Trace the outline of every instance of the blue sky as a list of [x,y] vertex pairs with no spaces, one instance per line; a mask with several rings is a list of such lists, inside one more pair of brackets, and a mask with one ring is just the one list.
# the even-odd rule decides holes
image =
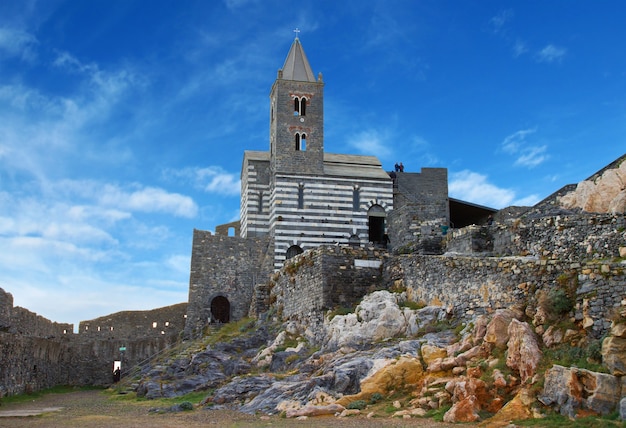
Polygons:
[[192,229],[209,230],[239,218],[239,175],[244,150],[268,150],[269,91],[293,40],[295,27],[315,74],[323,72],[325,84],[325,148],[326,152],[376,155],[389,171],[400,160],[409,172],[425,167],[448,167],[450,196],[495,208],[533,204],[566,184],[579,182],[626,152],[626,58],[624,54],[626,3],[619,1],[363,1],[309,1],[237,0],[215,1],[109,0],[105,1],[7,0],[0,2],[0,287],[13,294],[15,303],[54,321],[75,323],[122,310],[148,309],[187,301]]

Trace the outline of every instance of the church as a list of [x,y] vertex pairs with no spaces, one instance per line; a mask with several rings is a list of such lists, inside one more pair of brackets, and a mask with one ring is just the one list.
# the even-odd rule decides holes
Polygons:
[[478,221],[496,210],[448,198],[447,168],[422,168],[421,172],[385,172],[379,159],[374,156],[325,153],[324,148],[324,83],[321,72],[315,77],[299,38],[296,36],[270,90],[269,151],[244,151],[241,173],[240,220],[216,227],[215,234],[194,229],[191,264],[188,309],[185,331],[188,335],[211,322],[227,322],[245,317],[263,299],[256,295],[258,285],[267,283],[271,274],[282,267],[285,261],[307,250],[324,245],[340,245],[387,248],[389,243],[395,249],[407,246],[424,254],[441,253],[443,236],[451,225]]

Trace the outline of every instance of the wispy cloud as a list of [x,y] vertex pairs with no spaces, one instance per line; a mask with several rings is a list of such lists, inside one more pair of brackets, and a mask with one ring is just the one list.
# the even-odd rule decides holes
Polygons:
[[237,196],[240,194],[241,184],[238,174],[229,173],[219,166],[211,166],[203,168],[195,167],[190,167],[177,170],[173,169],[168,169],[164,170],[163,174],[166,179],[174,179],[181,180],[185,184],[190,183],[196,188],[206,192],[230,196]]
[[36,57],[36,47],[38,44],[36,37],[29,33],[22,30],[9,28],[0,28],[0,55],[3,54],[9,57],[17,57],[28,62],[33,61]]
[[537,128],[532,128],[528,129],[520,130],[506,137],[501,144],[501,149],[506,153],[517,157],[513,165],[517,165],[531,168],[537,166],[545,161],[549,158],[546,145],[534,145],[529,142],[529,137],[537,132]]
[[537,58],[539,62],[553,63],[557,62],[561,62],[565,56],[567,51],[565,48],[560,47],[550,44],[541,49],[537,54]]
[[490,19],[489,23],[493,32],[497,34],[502,33],[506,30],[507,25],[514,16],[514,12],[510,9],[506,9],[501,11]]

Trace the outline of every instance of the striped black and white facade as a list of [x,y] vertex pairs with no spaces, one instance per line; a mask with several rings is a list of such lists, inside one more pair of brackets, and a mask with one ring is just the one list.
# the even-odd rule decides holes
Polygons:
[[315,78],[300,43],[296,38],[272,88],[270,95],[270,152],[245,151],[240,180],[242,184],[240,228],[241,237],[269,236],[273,239],[274,269],[280,268],[286,259],[305,250],[325,244],[366,245],[370,243],[384,243],[386,232],[386,216],[393,207],[393,182],[375,156],[345,155],[324,153],[323,126],[323,83],[321,75]]

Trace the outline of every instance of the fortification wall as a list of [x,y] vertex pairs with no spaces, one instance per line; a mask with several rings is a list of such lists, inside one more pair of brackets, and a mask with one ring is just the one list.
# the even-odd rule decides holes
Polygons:
[[[0,396],[27,393],[60,385],[109,385],[112,381],[113,361],[121,361],[124,372],[176,343],[183,328],[187,303],[146,311],[132,311],[122,312],[80,323],[80,334],[73,334],[73,325],[56,323],[23,308],[13,306],[13,296],[0,288]],[[120,353],[122,346],[126,351]],[[97,326],[103,327],[98,331]]]
[[273,275],[270,284],[270,300],[283,319],[302,318],[331,309],[342,307],[353,307],[365,294],[381,287],[381,273],[382,259],[388,256],[387,251],[380,251],[374,248],[357,248],[346,246],[325,246],[309,250],[287,261],[284,267]]
[[394,182],[394,210],[388,215],[388,231],[391,242],[391,247],[396,251],[410,251],[425,254],[442,254],[442,235],[441,226],[448,225],[449,221],[447,177],[447,168],[423,168],[420,173],[397,173]]
[[184,329],[187,311],[187,302],[147,311],[124,311],[85,321],[79,322],[79,334],[83,337],[94,337],[106,339],[127,339],[146,338],[164,336],[177,336]]
[[468,319],[477,314],[486,314],[500,308],[516,306],[524,310],[527,305],[535,308],[540,289],[546,292],[558,288],[571,289],[575,298],[574,318],[583,321],[594,337],[601,337],[610,327],[610,318],[613,308],[619,307],[626,294],[626,264],[622,262],[602,261],[574,262],[539,259],[528,257],[510,257],[504,258],[449,256],[424,256],[412,254],[390,259],[384,267],[384,279],[397,287],[405,287],[410,300],[447,307],[450,312],[461,319]]
[[187,317],[184,329],[185,337],[192,337],[203,329],[215,315],[211,313],[211,304],[216,297],[223,297],[228,301],[229,320],[237,320],[247,316],[252,300],[253,290],[257,281],[266,282],[272,267],[264,266],[265,254],[268,250],[269,237],[245,238],[214,235],[206,231],[194,230],[192,248],[192,253]]
[[13,306],[13,298],[11,294],[0,288],[0,331],[28,336],[45,337],[55,337],[73,333],[73,324],[53,322],[39,315],[24,308]]

